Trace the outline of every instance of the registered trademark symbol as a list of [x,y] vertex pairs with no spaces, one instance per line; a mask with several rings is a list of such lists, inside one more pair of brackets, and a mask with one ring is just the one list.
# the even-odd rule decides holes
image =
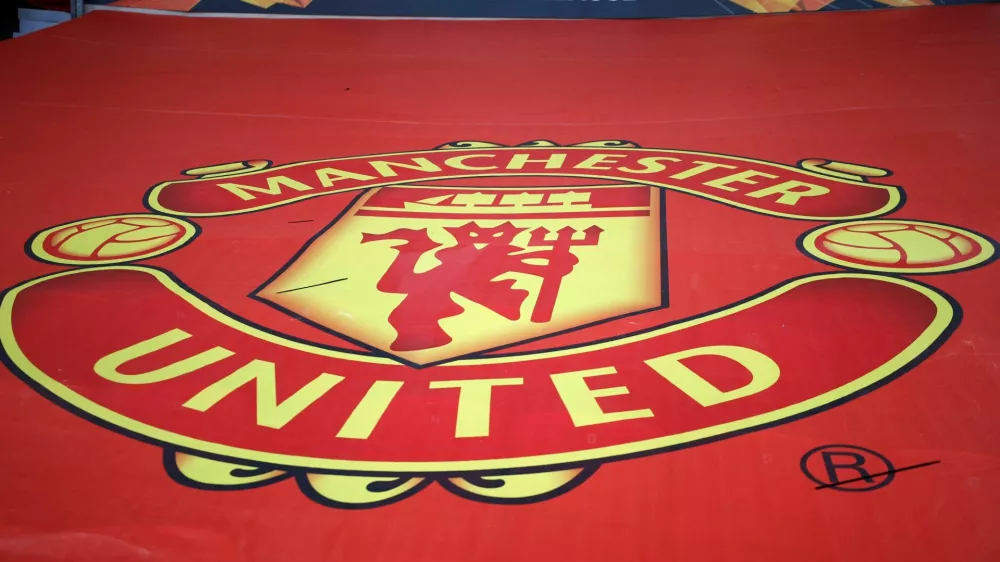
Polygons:
[[892,483],[897,473],[939,463],[939,460],[920,463],[900,468],[896,468],[888,458],[873,450],[853,445],[833,444],[814,448],[803,455],[800,462],[801,471],[811,480],[817,484],[816,489],[830,489],[847,492],[865,492],[877,490]]

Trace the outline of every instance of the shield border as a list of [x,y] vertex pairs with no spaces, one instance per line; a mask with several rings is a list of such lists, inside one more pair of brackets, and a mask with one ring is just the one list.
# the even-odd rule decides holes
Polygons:
[[[416,363],[361,341],[304,317],[259,295],[262,290],[272,283],[300,258],[311,245],[324,235],[351,211],[362,197],[372,189],[381,188],[369,188],[358,192],[338,215],[309,239],[272,275],[247,295],[251,299],[289,316],[311,327],[344,340],[365,350],[372,355],[393,360],[412,368],[423,369],[456,361],[479,358],[488,354],[548,338],[571,333],[609,322],[662,309],[669,308],[669,277],[666,211],[666,190],[660,190],[658,207],[660,267],[660,305],[634,311],[510,343],[427,363]],[[480,186],[486,189],[503,189],[503,187]],[[590,342],[585,341],[576,345],[584,345]],[[651,190],[657,188],[642,185]]]

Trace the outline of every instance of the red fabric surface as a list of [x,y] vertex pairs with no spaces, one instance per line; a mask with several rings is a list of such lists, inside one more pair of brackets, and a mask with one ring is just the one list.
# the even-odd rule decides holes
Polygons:
[[[561,144],[625,138],[642,146],[729,154],[791,165],[816,156],[892,169],[888,183],[904,187],[908,200],[895,217],[932,220],[1000,237],[1000,191],[995,189],[1000,47],[1000,6],[987,6],[686,21],[378,21],[185,18],[101,12],[0,45],[0,63],[9,79],[0,91],[0,288],[63,269],[25,256],[24,243],[38,230],[79,219],[119,213],[141,213],[144,190],[189,168],[261,158],[280,163],[430,149],[450,141],[474,139],[510,145],[545,137]],[[934,355],[896,381],[846,404],[776,427],[694,447],[606,464],[569,494],[520,507],[468,501],[433,485],[396,504],[367,510],[338,510],[310,502],[288,481],[252,490],[213,492],[182,487],[166,476],[158,447],[119,435],[60,408],[12,375],[0,376],[0,441],[4,446],[0,503],[0,560],[362,561],[659,560],[707,561],[994,560],[1000,555],[1000,435],[997,431],[1000,265],[920,279],[955,298],[965,313],[960,326]],[[775,219],[675,192],[667,193],[671,308],[596,328],[595,337],[654,326],[728,305],[797,275],[838,271],[799,254],[794,239],[820,222]],[[321,224],[288,224],[300,218],[330,219],[351,200],[338,194],[271,211],[232,218],[215,236],[155,261],[218,304],[295,337],[332,344],[332,338],[245,297],[287,259],[286,249],[304,243]],[[815,489],[798,468],[803,453],[825,443],[851,443],[876,449],[901,467],[939,458],[941,464],[900,474],[892,485],[864,495]],[[52,347],[90,358],[57,310],[47,316]],[[220,258],[235,241],[251,240],[262,258],[239,261]],[[526,349],[573,344],[572,333],[526,345]],[[819,329],[809,345],[831,345]],[[923,314],[907,307],[901,322]],[[852,329],[845,319],[827,329]]]

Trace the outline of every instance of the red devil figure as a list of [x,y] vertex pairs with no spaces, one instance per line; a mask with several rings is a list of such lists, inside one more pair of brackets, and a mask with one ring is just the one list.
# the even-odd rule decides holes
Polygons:
[[[541,277],[542,283],[530,320],[537,323],[548,322],[551,318],[562,279],[571,272],[580,259],[571,252],[571,247],[597,245],[602,230],[595,225],[583,230],[583,238],[575,239],[576,230],[569,226],[553,232],[541,227],[532,229],[527,247],[514,246],[513,239],[527,230],[507,222],[494,227],[483,227],[472,221],[460,226],[444,228],[457,242],[448,247],[431,240],[426,229],[398,229],[382,234],[364,233],[362,243],[386,240],[398,241],[391,246],[399,253],[377,285],[378,291],[405,295],[403,300],[390,314],[388,319],[398,335],[389,348],[396,351],[410,351],[434,348],[450,343],[453,339],[438,324],[443,319],[461,314],[464,310],[451,296],[456,294],[481,305],[512,321],[521,318],[521,308],[530,293],[526,289],[514,289],[515,279],[497,279],[511,272]],[[418,274],[414,269],[421,256],[432,251],[440,264]]]

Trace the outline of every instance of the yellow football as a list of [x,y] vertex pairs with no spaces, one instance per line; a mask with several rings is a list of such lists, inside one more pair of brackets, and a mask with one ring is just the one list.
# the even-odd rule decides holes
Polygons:
[[89,219],[54,228],[40,234],[32,248],[40,257],[60,262],[81,263],[121,262],[135,260],[160,254],[190,238],[193,233],[193,227],[175,219],[163,217],[138,215],[121,215],[123,216]]

